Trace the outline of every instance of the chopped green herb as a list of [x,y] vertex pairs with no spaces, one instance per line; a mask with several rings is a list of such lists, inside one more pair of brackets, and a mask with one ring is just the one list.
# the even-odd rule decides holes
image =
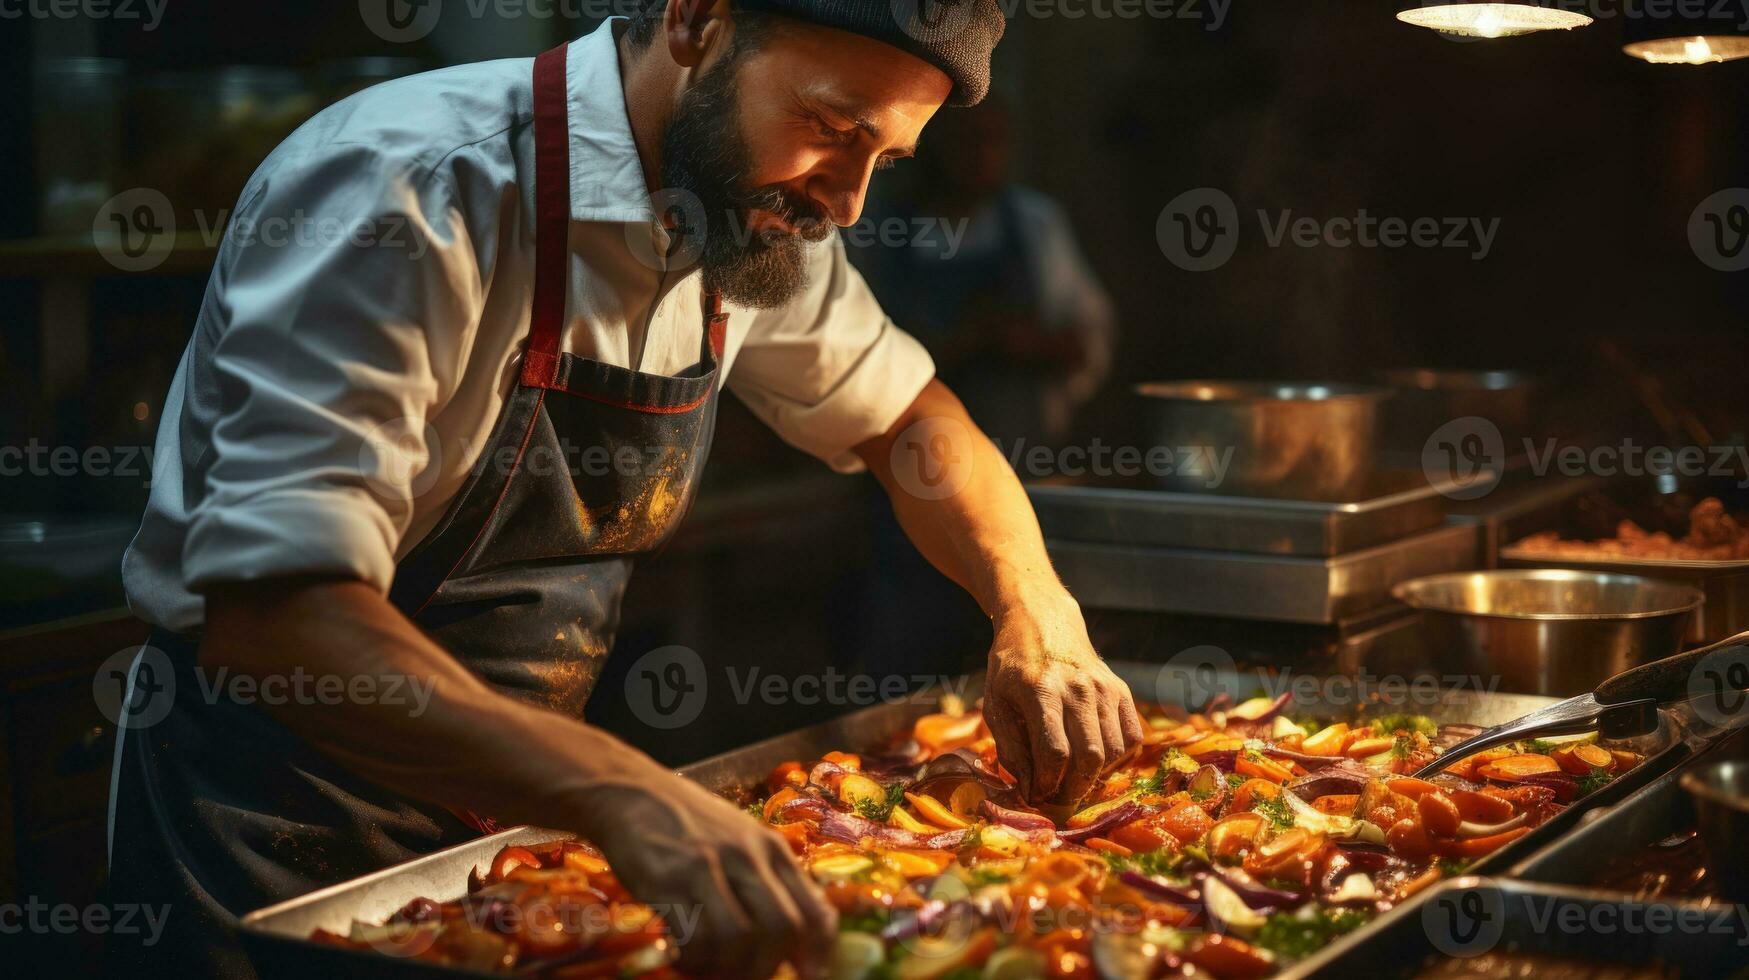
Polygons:
[[1182,855],[1162,850],[1124,856],[1108,852],[1101,853],[1107,864],[1114,874],[1126,871],[1136,871],[1145,875],[1156,876],[1168,876],[1182,863]]
[[1299,960],[1316,953],[1336,938],[1364,925],[1369,917],[1367,912],[1354,909],[1320,909],[1303,919],[1299,913],[1277,913],[1270,916],[1256,935],[1255,943],[1289,960]]
[[1131,784],[1131,790],[1138,794],[1155,794],[1160,792],[1163,788],[1165,780],[1164,762],[1161,767],[1149,775],[1137,777]]
[[745,808],[748,813],[757,820],[764,821],[764,810],[766,803],[766,799],[758,799],[748,804]]
[[1589,775],[1581,777],[1577,780],[1577,797],[1587,796],[1601,789],[1615,779],[1613,774],[1599,767],[1594,767]]
[[1399,732],[1424,735],[1430,738],[1437,734],[1439,726],[1430,718],[1423,715],[1404,713],[1394,713],[1380,716],[1368,722],[1380,735],[1387,735]]
[[1249,777],[1243,775],[1235,772],[1226,774],[1226,781],[1229,787],[1235,789],[1247,781]]
[[886,796],[884,800],[865,798],[858,799],[855,805],[856,812],[866,818],[876,822],[886,822],[890,817],[893,810],[904,799],[904,786],[898,782],[886,787]]
[[1554,743],[1539,739],[1533,739],[1522,743],[1522,748],[1526,753],[1550,755],[1558,746]]
[[1442,858],[1437,863],[1441,874],[1445,877],[1457,877],[1462,875],[1471,863],[1469,858]]
[[1281,794],[1271,797],[1258,797],[1252,806],[1252,810],[1263,816],[1275,829],[1282,830],[1291,829],[1295,824],[1294,811]]
[[1004,884],[1012,880],[1012,876],[989,869],[981,868],[971,869],[968,876],[968,886],[973,889],[977,889],[995,885]]
[[1399,735],[1394,737],[1393,743],[1390,752],[1393,759],[1403,760],[1409,758],[1413,752],[1415,745],[1413,737],[1408,735]]

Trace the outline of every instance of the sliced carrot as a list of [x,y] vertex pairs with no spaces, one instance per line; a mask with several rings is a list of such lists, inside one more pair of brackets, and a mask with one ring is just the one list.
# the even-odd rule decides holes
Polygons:
[[1358,794],[1331,794],[1315,798],[1312,803],[1313,808],[1322,813],[1340,816],[1352,816],[1358,802]]
[[861,771],[862,763],[860,756],[855,754],[832,751],[822,756],[822,761],[832,763],[851,771]]
[[1189,962],[1215,976],[1235,980],[1248,980],[1265,977],[1276,971],[1275,959],[1268,952],[1229,935],[1211,934],[1202,936],[1184,956]]
[[1192,802],[1187,802],[1178,805],[1165,814],[1161,827],[1183,844],[1193,843],[1201,838],[1212,827],[1212,820],[1199,804]]
[[1435,791],[1423,794],[1417,801],[1417,805],[1422,824],[1430,834],[1440,837],[1450,837],[1455,835],[1462,821],[1462,817],[1455,802],[1443,792]]
[[1278,797],[1282,791],[1278,783],[1267,778],[1251,778],[1242,783],[1234,792],[1229,811],[1235,813],[1251,810],[1257,801]]
[[1473,858],[1487,855],[1511,842],[1526,833],[1533,828],[1521,826],[1499,834],[1483,837],[1454,840],[1442,840],[1434,842],[1437,853],[1446,857]]
[[768,792],[775,793],[787,785],[792,785],[797,781],[791,778],[799,774],[799,782],[805,782],[807,773],[799,761],[792,760],[781,763],[773,769],[766,782]]
[[1179,840],[1164,828],[1165,813],[1158,813],[1138,819],[1114,829],[1109,836],[1112,842],[1126,848],[1134,853],[1144,853],[1167,849],[1175,851],[1179,848]]
[[1397,777],[1386,780],[1387,787],[1392,791],[1417,800],[1426,793],[1437,791],[1440,787],[1428,781],[1411,777]]
[[1467,821],[1484,824],[1491,824],[1500,822],[1510,818],[1514,812],[1512,804],[1503,798],[1482,793],[1464,790],[1452,790],[1447,792],[1456,805],[1462,818]]
[[1560,767],[1556,761],[1548,756],[1537,754],[1518,754],[1495,760],[1479,767],[1477,772],[1482,778],[1501,779],[1511,781],[1518,780],[1531,775],[1559,771]]
[[786,786],[768,798],[763,809],[763,815],[766,822],[770,823],[783,805],[801,796],[794,787]]
[[889,823],[894,826],[914,833],[927,834],[939,833],[941,828],[925,823],[914,816],[903,807],[894,807],[889,818]]
[[1562,770],[1577,776],[1585,776],[1597,769],[1607,770],[1613,767],[1614,761],[1613,755],[1607,750],[1592,744],[1583,744],[1559,748],[1551,754]]
[[1218,858],[1232,858],[1251,847],[1264,825],[1264,817],[1253,812],[1239,812],[1228,815],[1214,824],[1207,833],[1207,845],[1210,856]]
[[1105,838],[1095,837],[1087,839],[1086,844],[1090,849],[1125,857],[1130,856],[1134,853],[1130,849]]
[[1235,771],[1240,774],[1278,784],[1285,782],[1292,777],[1292,770],[1277,762],[1261,755],[1254,759],[1242,753],[1235,763]]

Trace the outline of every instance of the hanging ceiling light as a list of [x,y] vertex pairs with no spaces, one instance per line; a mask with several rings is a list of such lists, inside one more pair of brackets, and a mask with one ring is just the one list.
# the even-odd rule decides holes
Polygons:
[[1465,3],[1442,0],[1414,0],[1396,16],[1402,22],[1453,35],[1476,38],[1493,38],[1513,36],[1547,30],[1568,30],[1589,25],[1594,21],[1589,15],[1566,9],[1560,3],[1529,0],[1512,0],[1504,2]]
[[1696,65],[1723,62],[1749,57],[1749,28],[1739,14],[1725,13],[1724,5],[1707,4],[1703,13],[1682,13],[1683,5],[1678,4],[1664,10],[1666,16],[1653,16],[1654,6],[1642,5],[1628,16],[1623,28],[1628,42],[1623,49],[1626,54],[1654,64],[1679,64]]

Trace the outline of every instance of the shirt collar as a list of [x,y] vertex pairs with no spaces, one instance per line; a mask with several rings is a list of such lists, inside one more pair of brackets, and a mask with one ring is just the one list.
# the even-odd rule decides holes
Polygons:
[[571,219],[581,221],[654,222],[651,194],[646,182],[625,105],[618,54],[617,38],[628,22],[621,17],[604,21],[595,31],[571,43],[567,59],[567,91],[570,146]]

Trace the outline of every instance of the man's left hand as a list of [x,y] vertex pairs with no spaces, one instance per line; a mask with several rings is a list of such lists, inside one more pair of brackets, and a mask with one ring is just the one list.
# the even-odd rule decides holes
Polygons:
[[1093,650],[1078,606],[1068,595],[1031,603],[997,619],[995,639],[989,655],[983,714],[997,742],[999,761],[1017,779],[1024,795],[1034,803],[1073,805],[1086,795],[1105,768],[1127,754],[1143,738],[1143,727],[1130,691]]

